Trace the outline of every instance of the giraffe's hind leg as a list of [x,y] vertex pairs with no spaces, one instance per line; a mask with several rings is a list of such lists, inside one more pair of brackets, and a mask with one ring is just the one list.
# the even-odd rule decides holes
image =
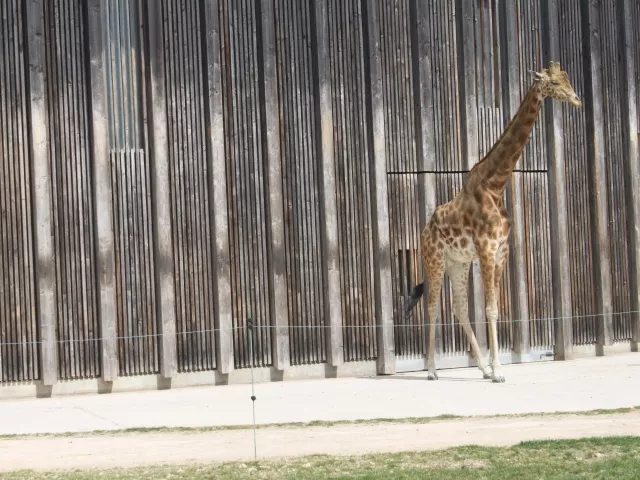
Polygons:
[[438,378],[436,371],[435,358],[435,340],[436,324],[438,323],[440,307],[440,296],[445,267],[444,260],[444,246],[440,239],[433,235],[437,232],[432,231],[430,235],[425,235],[422,244],[422,253],[423,265],[427,275],[429,290],[428,308],[429,322],[429,341],[427,367],[429,380],[437,380]]
[[487,379],[491,378],[491,372],[481,351],[470,323],[468,311],[468,279],[470,263],[459,263],[450,261],[447,265],[447,272],[453,288],[453,310],[455,315],[462,326],[470,342],[472,353],[476,360],[479,368],[483,373],[483,377]]

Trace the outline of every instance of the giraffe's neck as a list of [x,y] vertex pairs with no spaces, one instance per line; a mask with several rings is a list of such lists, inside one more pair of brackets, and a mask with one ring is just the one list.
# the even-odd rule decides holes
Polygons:
[[502,196],[505,188],[530,136],[544,100],[544,96],[538,85],[534,83],[529,89],[518,110],[499,139],[482,160],[475,165],[469,173],[466,184],[472,189],[481,185],[493,192],[497,197]]

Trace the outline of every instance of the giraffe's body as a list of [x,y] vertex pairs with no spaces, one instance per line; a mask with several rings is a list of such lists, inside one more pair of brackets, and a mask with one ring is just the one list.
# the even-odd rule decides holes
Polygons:
[[[566,73],[562,71],[557,63],[551,61],[550,68],[535,74],[535,80],[523,100],[518,111],[490,152],[472,168],[461,191],[451,201],[437,207],[421,235],[421,243],[423,266],[429,286],[428,311],[431,326],[429,336],[428,363],[429,379],[437,379],[435,364],[435,324],[438,317],[441,286],[446,271],[452,284],[454,313],[469,338],[473,354],[485,378],[490,378],[495,382],[504,382],[498,355],[497,332],[498,307],[497,298],[501,276],[509,253],[508,239],[512,223],[504,204],[503,195],[506,186],[528,140],[546,95],[579,107],[581,103],[571,86]],[[489,325],[490,369],[481,353],[470,323],[468,313],[468,277],[470,264],[479,259],[485,293],[486,318]],[[413,291],[406,312],[413,308],[423,293],[424,283],[420,283]]]

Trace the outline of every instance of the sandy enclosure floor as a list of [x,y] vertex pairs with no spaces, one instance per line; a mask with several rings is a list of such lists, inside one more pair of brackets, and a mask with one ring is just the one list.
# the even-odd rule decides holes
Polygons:
[[[266,428],[257,430],[257,447],[259,459],[268,459],[316,454],[343,455],[437,449],[470,444],[506,446],[529,440],[572,439],[597,436],[640,435],[640,412],[617,414],[538,416],[519,418],[480,418],[438,421],[425,424],[373,424],[296,428]],[[0,471],[10,471],[22,469],[46,470],[71,468],[75,469],[129,467],[164,464],[187,464],[242,460],[253,460],[253,430],[227,430],[198,433],[119,433],[78,437],[28,437],[0,440]]]

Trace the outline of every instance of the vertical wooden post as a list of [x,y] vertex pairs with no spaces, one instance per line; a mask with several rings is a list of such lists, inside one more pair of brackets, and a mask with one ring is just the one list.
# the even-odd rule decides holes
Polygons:
[[[549,155],[549,168],[548,172],[550,212],[550,231],[552,270],[553,313],[556,318],[554,325],[555,337],[555,360],[572,359],[573,334],[572,329],[572,318],[571,283],[569,266],[570,262],[568,246],[567,213],[564,149],[563,143],[562,112],[563,105],[558,102],[551,101],[546,104],[544,120],[548,127],[547,144]],[[544,22],[548,28],[543,29],[543,38],[546,42],[546,60],[559,62],[560,52],[559,43],[558,0],[546,0]]]
[[117,315],[116,300],[114,234],[110,154],[109,156],[105,76],[104,72],[105,56],[104,28],[108,28],[105,19],[106,4],[98,0],[88,0],[88,19],[91,89],[91,112],[93,140],[94,184],[97,233],[98,241],[97,264],[100,294],[100,321],[102,341],[101,359],[102,363],[102,378],[106,383],[115,380],[118,375],[118,369],[116,317]]
[[394,330],[392,292],[390,239],[387,182],[385,140],[384,103],[380,46],[380,20],[376,2],[363,2],[364,31],[369,35],[364,37],[365,60],[369,73],[371,103],[367,107],[371,125],[368,132],[372,163],[371,167],[372,205],[373,255],[375,291],[378,353],[377,370],[379,374],[394,374],[396,370],[395,361]]
[[33,180],[33,199],[35,223],[34,236],[37,259],[35,269],[37,296],[37,323],[40,329],[40,377],[44,386],[53,386],[57,380],[56,313],[56,281],[54,257],[52,194],[52,181],[48,150],[48,140],[45,84],[46,80],[44,21],[44,0],[29,0],[27,4],[27,29],[29,64],[30,115],[31,119],[30,139]]
[[208,183],[213,200],[211,209],[212,227],[215,237],[215,254],[213,258],[213,267],[216,275],[214,280],[215,312],[215,326],[217,338],[217,355],[216,362],[218,371],[223,374],[227,374],[234,370],[234,363],[230,274],[230,260],[228,227],[227,193],[222,92],[220,86],[222,82],[221,76],[220,22],[218,0],[206,0],[205,5],[205,19],[208,96],[209,100],[207,105],[209,121],[207,141]]
[[315,5],[315,24],[317,48],[316,53],[318,85],[316,91],[316,101],[317,123],[320,128],[320,141],[318,147],[318,156],[321,161],[319,175],[323,182],[319,189],[321,201],[322,253],[323,271],[326,282],[323,299],[325,310],[329,315],[327,333],[327,363],[333,366],[338,366],[344,363],[343,344],[342,317],[338,233],[338,216],[336,194],[334,152],[332,97],[328,24],[329,18],[327,0],[316,0]]
[[[620,4],[620,20],[623,32],[622,39],[622,60],[624,67],[622,97],[623,127],[626,176],[629,183],[626,190],[626,201],[629,242],[629,258],[631,301],[632,334],[631,345],[632,351],[638,352],[640,347],[640,280],[640,195],[640,153],[638,147],[638,142],[640,133],[638,124],[637,99],[637,85],[636,81],[639,64],[632,50],[635,44],[634,29],[639,27],[634,23],[634,15],[633,8],[637,0],[622,0]],[[640,9],[636,4],[635,8]]]
[[[458,28],[461,33],[461,70],[464,74],[464,79],[460,84],[460,97],[465,102],[461,111],[463,124],[465,128],[463,146],[463,153],[467,159],[467,167],[469,171],[479,160],[478,125],[476,87],[477,83],[475,62],[476,58],[475,49],[474,22],[474,3],[465,1],[458,1],[456,7]],[[471,319],[477,341],[482,352],[486,354],[488,348],[484,294],[484,287],[481,273],[478,262],[474,262],[471,267],[471,287],[469,296],[472,301],[472,309],[473,315]]]
[[[526,247],[523,204],[525,200],[520,174],[516,173],[512,177],[510,188],[512,192],[513,204],[512,216],[514,221],[512,230],[513,244],[509,257],[514,295],[513,302],[517,322],[513,324],[514,337],[513,341],[515,354],[521,358],[530,353],[528,287],[526,265]],[[519,64],[517,47],[518,43],[517,18],[518,12],[516,2],[505,2],[503,8],[505,9],[506,49],[507,64],[505,74],[507,81],[507,103],[505,108],[510,118],[516,113],[522,100],[519,87]]]
[[147,8],[148,42],[147,50],[150,61],[150,94],[148,110],[150,118],[149,137],[151,165],[154,225],[154,257],[156,265],[156,290],[160,303],[158,311],[158,323],[161,336],[160,351],[160,372],[163,377],[170,378],[175,375],[177,368],[175,295],[174,268],[174,258],[172,232],[167,125],[163,22],[160,2],[152,1],[146,3]]
[[290,364],[290,351],[289,340],[285,245],[280,146],[280,135],[277,111],[279,107],[277,86],[278,78],[276,55],[275,21],[273,0],[261,0],[262,36],[261,40],[264,77],[264,104],[262,112],[266,129],[266,152],[268,168],[269,215],[270,222],[269,229],[270,250],[269,254],[270,288],[270,312],[275,326],[273,360],[274,367],[283,372]]
[[606,174],[603,131],[604,133],[603,118],[602,69],[600,38],[599,2],[583,0],[583,32],[587,37],[585,53],[585,79],[586,93],[584,102],[587,115],[587,138],[593,139],[588,146],[589,176],[592,182],[590,192],[590,208],[593,218],[592,225],[597,226],[592,238],[594,255],[593,263],[596,274],[597,309],[601,314],[597,324],[597,350],[599,355],[603,354],[604,347],[613,344],[612,296],[611,273],[611,255],[609,242],[607,198]]

